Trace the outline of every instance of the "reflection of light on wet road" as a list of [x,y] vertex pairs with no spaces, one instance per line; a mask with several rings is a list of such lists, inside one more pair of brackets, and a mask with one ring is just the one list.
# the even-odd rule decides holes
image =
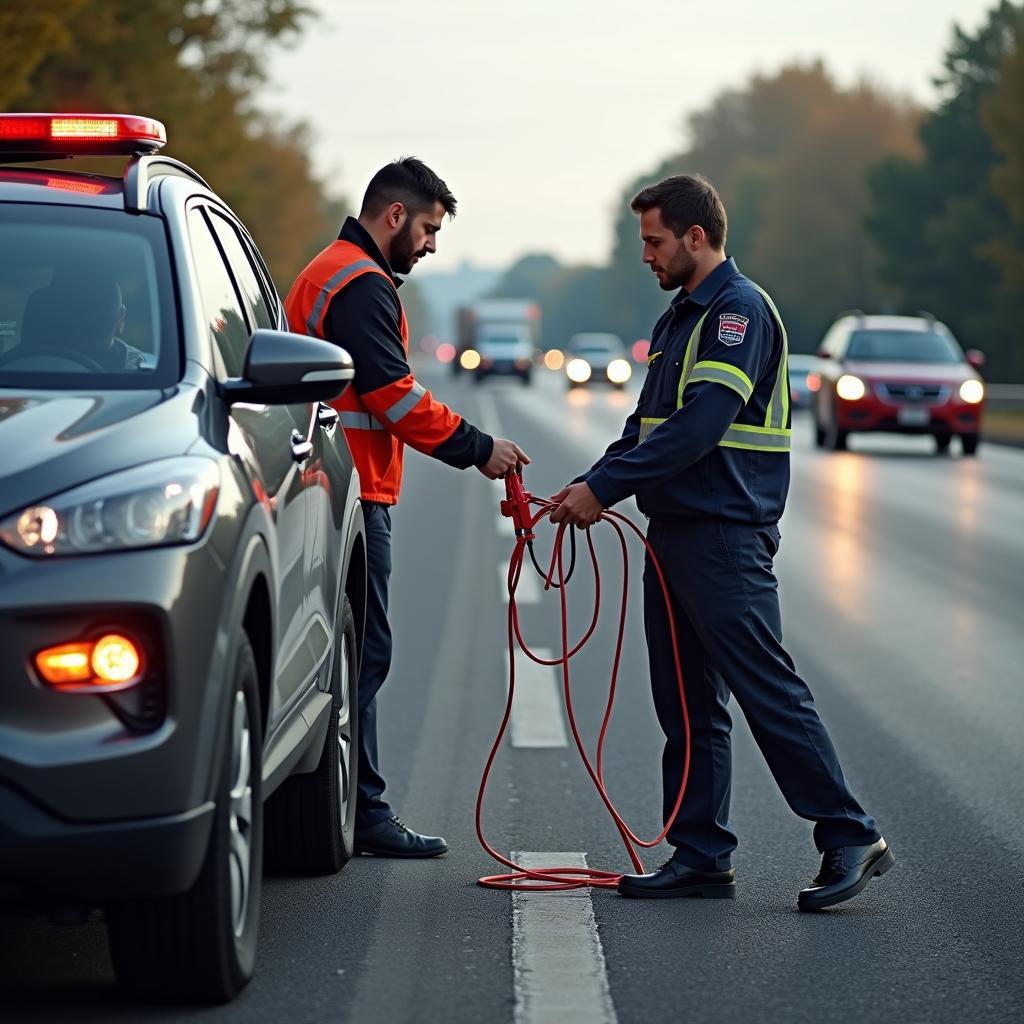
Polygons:
[[978,515],[978,506],[983,490],[979,477],[978,462],[958,466],[961,471],[958,477],[960,485],[958,489],[956,506],[957,522],[962,531],[974,537],[979,524]]
[[853,455],[844,454],[827,460],[826,473],[828,486],[826,491],[831,522],[825,547],[825,574],[836,602],[849,621],[865,622],[866,582],[866,559],[860,530],[864,526],[866,513],[865,487],[866,483],[866,461]]
[[590,405],[592,397],[589,392],[581,389],[572,389],[567,394],[568,402],[570,406],[581,407],[585,407]]

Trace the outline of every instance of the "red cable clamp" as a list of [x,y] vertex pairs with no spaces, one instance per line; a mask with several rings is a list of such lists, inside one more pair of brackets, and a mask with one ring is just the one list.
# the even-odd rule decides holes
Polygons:
[[500,502],[501,515],[512,518],[516,536],[531,541],[536,538],[531,526],[531,518],[530,503],[532,496],[523,486],[521,472],[510,472],[505,477],[506,498]]

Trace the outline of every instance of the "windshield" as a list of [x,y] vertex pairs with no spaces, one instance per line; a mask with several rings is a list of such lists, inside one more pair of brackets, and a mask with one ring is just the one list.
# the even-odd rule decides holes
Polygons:
[[935,331],[907,330],[856,330],[852,332],[845,358],[868,361],[939,363],[949,364],[963,362],[963,356],[957,344],[948,336]]
[[480,345],[482,349],[484,347],[496,349],[517,349],[529,346],[528,343],[522,336],[514,335],[489,334],[481,338]]
[[147,388],[168,386],[177,380],[178,334],[166,239],[160,218],[69,206],[6,204],[0,207],[0,387],[81,388]]
[[589,335],[575,336],[570,340],[569,350],[575,354],[584,355],[619,355],[623,353],[624,347],[621,341],[616,335]]

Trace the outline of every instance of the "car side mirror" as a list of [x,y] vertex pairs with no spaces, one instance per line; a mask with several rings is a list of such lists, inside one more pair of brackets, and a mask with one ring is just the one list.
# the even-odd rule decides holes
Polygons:
[[986,364],[986,356],[982,351],[975,349],[970,349],[965,353],[967,362],[974,368],[979,370]]
[[229,402],[247,402],[263,404],[297,404],[331,400],[339,396],[354,376],[354,367],[350,356],[344,349],[332,343],[304,335],[268,329],[258,329],[253,334],[246,353],[242,376],[222,383],[222,392]]

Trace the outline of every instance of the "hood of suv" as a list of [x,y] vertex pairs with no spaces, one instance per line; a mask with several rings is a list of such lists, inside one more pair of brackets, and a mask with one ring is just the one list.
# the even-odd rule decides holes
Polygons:
[[198,390],[183,386],[169,397],[161,390],[80,392],[0,389],[0,516],[93,479],[160,458],[183,454],[197,438],[198,426],[196,411]]

